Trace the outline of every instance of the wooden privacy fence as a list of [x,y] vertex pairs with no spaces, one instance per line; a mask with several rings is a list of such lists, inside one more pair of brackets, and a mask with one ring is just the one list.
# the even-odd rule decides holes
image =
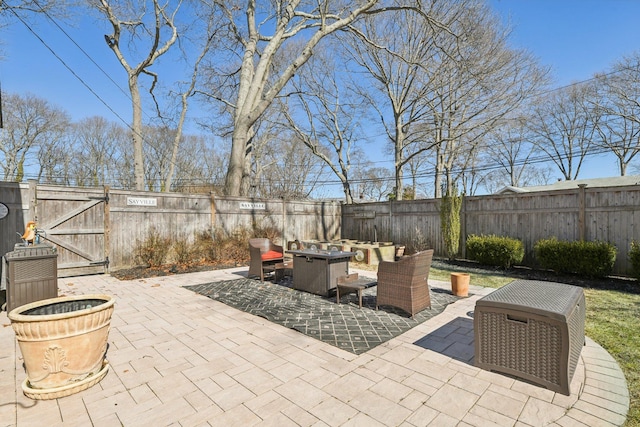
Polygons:
[[281,231],[281,244],[286,245],[287,242],[299,239],[334,240],[340,238],[341,224],[341,203],[334,201],[294,201],[259,199],[250,199],[230,196],[222,197],[215,196],[214,202],[214,226],[229,233],[238,228],[257,226],[265,228],[272,227]]
[[[583,186],[577,189],[540,192],[465,197],[461,214],[461,248],[463,258],[466,237],[471,234],[480,235],[492,234],[517,238],[524,242],[526,252],[524,264],[535,265],[534,246],[538,240],[551,237],[571,241],[580,240],[608,242],[616,246],[618,254],[614,269],[615,274],[629,275],[631,270],[628,254],[632,240],[640,241],[640,185],[620,187],[590,188]],[[440,229],[439,200],[434,199],[411,201],[394,201],[343,206],[343,238],[366,240],[392,241],[397,244],[405,244],[410,247],[421,238],[440,256],[444,256],[445,252]]]
[[[197,233],[218,228],[230,233],[239,228],[272,227],[281,231],[281,244],[296,240],[322,240],[351,239],[369,241],[387,241],[412,247],[421,242],[441,256],[445,254],[440,229],[439,200],[433,199],[344,205],[335,201],[304,201],[258,200],[235,197],[215,197],[208,195],[139,192],[96,188],[75,188],[41,185],[32,182],[19,184],[0,182],[0,201],[9,207],[9,215],[0,221],[0,254],[12,251],[28,220],[35,219],[46,234],[46,240],[58,248],[59,275],[87,274],[134,266],[133,253],[136,243],[146,238],[152,227],[171,239],[193,239]],[[525,245],[525,264],[534,266],[533,247],[538,240],[555,236],[562,240],[604,241],[614,244],[619,252],[613,272],[625,275],[630,273],[628,254],[631,241],[640,239],[640,186],[597,188],[582,187],[570,190],[465,197],[462,209],[462,257],[466,235],[493,234],[521,239]]]
[[134,266],[134,249],[137,243],[148,237],[150,230],[155,228],[163,237],[193,241],[197,234],[218,228],[230,232],[242,227],[250,228],[254,225],[271,226],[281,231],[282,243],[299,238],[329,240],[339,238],[341,221],[340,203],[334,202],[294,202],[279,200],[251,200],[244,198],[221,198],[208,195],[140,192],[97,188],[78,188],[44,185],[32,181],[28,183],[12,183],[0,182],[0,201],[9,207],[9,215],[0,221],[0,245],[1,255],[13,250],[28,221],[36,219],[39,229],[43,230],[43,242],[54,245],[58,254],[58,273],[60,277],[104,272]]

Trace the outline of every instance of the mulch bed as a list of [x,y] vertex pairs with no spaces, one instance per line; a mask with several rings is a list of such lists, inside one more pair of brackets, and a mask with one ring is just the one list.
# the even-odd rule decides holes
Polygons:
[[171,275],[178,274],[192,273],[197,272],[231,268],[242,266],[246,266],[249,264],[241,264],[233,265],[229,264],[211,263],[201,262],[203,263],[183,264],[168,264],[156,267],[147,267],[141,266],[118,270],[110,272],[110,275],[120,280],[132,280]]

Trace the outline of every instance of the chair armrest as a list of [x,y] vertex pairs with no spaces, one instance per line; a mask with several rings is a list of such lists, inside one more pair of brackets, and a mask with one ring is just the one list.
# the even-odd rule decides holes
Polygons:
[[260,260],[261,258],[261,249],[258,247],[256,247],[251,245],[249,246],[250,256],[251,258]]

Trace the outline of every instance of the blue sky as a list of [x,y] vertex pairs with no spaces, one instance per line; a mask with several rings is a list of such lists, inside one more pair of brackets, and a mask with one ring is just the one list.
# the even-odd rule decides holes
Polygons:
[[[65,28],[74,41],[70,40],[49,22],[41,22],[32,28],[80,78],[98,94],[100,100],[86,88],[34,34],[19,22],[3,30],[2,45],[4,60],[0,61],[0,81],[3,91],[19,93],[31,92],[67,110],[74,119],[99,115],[115,121],[130,121],[131,111],[129,98],[102,73],[105,72],[123,88],[127,86],[124,72],[105,43],[103,35],[109,32],[104,22],[86,16],[76,28]],[[618,59],[640,49],[640,0],[489,0],[489,4],[514,25],[513,46],[530,49],[543,64],[551,67],[558,86],[588,79],[596,72],[605,71]],[[614,160],[604,157],[590,159],[580,177],[584,178],[618,175]],[[97,66],[90,61],[80,48],[89,54]]]
[[618,59],[640,49],[640,1],[636,0],[490,0],[489,4],[514,26],[512,41],[514,46],[529,49],[539,58],[542,64],[552,67],[558,86],[591,78],[594,73],[606,70]]
[[[636,0],[490,0],[489,4],[514,26],[512,37],[513,46],[528,49],[539,59],[542,64],[551,67],[557,87],[590,79],[595,73],[605,71],[624,56],[640,50],[640,1]],[[614,176],[619,176],[619,169],[613,156],[589,157],[581,170],[579,179]]]

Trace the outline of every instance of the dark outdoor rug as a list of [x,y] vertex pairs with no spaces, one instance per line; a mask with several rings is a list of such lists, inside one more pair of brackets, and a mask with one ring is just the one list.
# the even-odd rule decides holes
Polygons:
[[432,307],[416,314],[413,320],[404,311],[383,305],[379,310],[375,311],[376,279],[361,278],[360,281],[369,285],[363,292],[363,309],[359,308],[356,294],[349,294],[341,297],[341,304],[336,304],[335,293],[329,298],[290,288],[290,281],[284,280],[279,284],[249,279],[242,279],[187,286],[185,288],[251,314],[262,317],[270,321],[295,330],[344,350],[357,354],[363,353],[418,325],[442,312],[447,305],[459,299],[449,292],[438,289],[431,289],[431,297]]

